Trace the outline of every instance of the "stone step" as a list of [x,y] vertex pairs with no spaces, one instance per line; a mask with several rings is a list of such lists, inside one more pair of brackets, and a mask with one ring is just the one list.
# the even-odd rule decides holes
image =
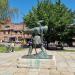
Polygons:
[[55,57],[54,55],[52,59],[35,59],[23,58],[19,58],[17,62],[18,63],[17,66],[19,68],[44,68],[48,69],[51,68],[55,68],[56,66],[56,62]]

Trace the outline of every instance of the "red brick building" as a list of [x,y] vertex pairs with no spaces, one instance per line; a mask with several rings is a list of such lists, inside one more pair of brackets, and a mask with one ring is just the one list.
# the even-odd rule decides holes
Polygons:
[[25,25],[22,23],[17,24],[11,23],[11,21],[9,19],[8,22],[7,20],[5,24],[0,24],[0,41],[7,41],[5,42],[12,41],[20,41],[20,40],[25,38],[26,39],[30,38],[31,36],[31,34],[24,34],[22,31],[27,28],[26,25]]

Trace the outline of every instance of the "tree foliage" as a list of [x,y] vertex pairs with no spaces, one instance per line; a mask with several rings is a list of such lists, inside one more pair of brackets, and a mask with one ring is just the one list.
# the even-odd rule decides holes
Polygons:
[[70,35],[72,32],[72,30],[68,29],[69,30],[66,29],[68,24],[72,24],[75,17],[74,11],[73,13],[70,9],[69,9],[62,3],[57,2],[53,3],[52,4],[51,0],[41,0],[43,1],[38,1],[38,2],[37,6],[32,8],[32,9],[29,13],[28,15],[24,16],[24,21],[27,25],[28,27],[32,28],[38,26],[37,21],[42,20],[44,20],[42,24],[43,26],[46,25],[48,26],[48,30],[45,36],[47,42],[58,40],[58,41],[62,41],[64,39],[63,36],[65,35],[68,40],[69,38],[68,37],[70,36],[72,40],[72,35]]
[[71,24],[73,21],[73,16],[72,11],[67,8],[64,4],[60,4],[60,6],[57,2],[53,4],[50,0],[41,0],[43,1],[38,1],[38,2],[37,6],[32,8],[32,9],[29,13],[28,15],[24,16],[24,22],[27,23],[27,24],[30,28],[35,27],[37,26],[36,22],[37,24],[37,21],[42,20],[44,20],[43,25],[48,25],[50,20],[52,22],[57,26],[57,27],[61,25],[62,23],[62,25]]
[[8,19],[6,18],[11,18],[16,14],[18,13],[18,9],[16,8],[10,8],[9,3],[8,1],[10,0],[0,0],[0,23],[3,22],[4,22],[4,20]]

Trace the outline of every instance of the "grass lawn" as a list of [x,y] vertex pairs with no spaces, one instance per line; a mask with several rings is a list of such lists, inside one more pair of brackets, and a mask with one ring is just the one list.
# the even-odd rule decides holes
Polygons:
[[[4,46],[0,46],[0,53],[4,53],[7,52],[7,48]],[[14,51],[19,51],[24,50],[24,49],[20,47],[16,47],[15,46]],[[75,52],[75,50],[59,50],[57,51],[64,52]],[[56,51],[58,50],[53,50]]]
[[55,51],[66,52],[75,52],[75,50],[69,50],[66,49],[62,50],[52,50],[50,51]]
[[0,49],[0,53],[6,52],[6,47],[1,46]]
[[23,50],[23,48],[19,47],[15,47],[15,49],[13,50],[18,51]]
[[[7,48],[4,46],[0,46],[0,53],[3,53],[7,52]],[[19,51],[24,49],[20,47],[16,47],[15,46],[14,51]]]
[[75,50],[62,50],[65,52],[75,52]]
[[63,52],[75,52],[74,48],[73,50],[63,49],[65,50],[49,50],[47,51],[52,51]]

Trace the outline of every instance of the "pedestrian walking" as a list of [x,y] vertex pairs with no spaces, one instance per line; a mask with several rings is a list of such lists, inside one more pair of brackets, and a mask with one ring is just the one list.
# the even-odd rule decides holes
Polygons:
[[33,43],[31,38],[28,43],[29,43],[29,48],[28,55],[31,55],[33,48]]
[[13,41],[11,44],[11,52],[14,52],[15,44]]
[[10,52],[10,44],[6,44],[6,51],[7,53]]

